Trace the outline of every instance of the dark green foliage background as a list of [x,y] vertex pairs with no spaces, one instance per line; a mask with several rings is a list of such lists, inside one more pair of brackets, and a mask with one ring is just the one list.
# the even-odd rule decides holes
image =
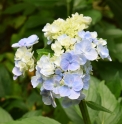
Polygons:
[[[41,99],[39,89],[33,89],[30,82],[31,77],[34,73],[28,73],[23,77],[19,77],[17,81],[13,81],[12,76],[13,76],[11,71],[14,66],[14,54],[16,50],[11,48],[11,44],[18,42],[21,38],[26,37],[33,34],[37,34],[40,38],[39,43],[34,46],[34,50],[39,49],[46,47],[46,40],[43,35],[42,29],[46,23],[52,23],[54,19],[61,18],[65,19],[73,13],[77,12],[86,16],[92,17],[92,21],[91,25],[88,30],[98,32],[98,37],[103,37],[101,38],[107,39],[108,46],[112,60],[112,63],[107,60],[100,60],[97,62],[92,62],[93,66],[93,77],[91,78],[91,82],[89,91],[84,91],[86,94],[86,100],[89,100],[101,105],[113,112],[111,114],[100,111],[96,111],[89,108],[90,117],[93,124],[122,124],[122,0],[58,0],[0,0],[0,107],[0,124],[30,124],[30,122],[33,124],[72,124],[83,124],[82,118],[79,110],[78,106],[73,107],[65,109],[60,106],[60,101],[56,100],[58,108],[54,109],[53,107],[44,105]],[[37,54],[35,51],[35,57]],[[103,81],[104,79],[104,83],[99,81]]]

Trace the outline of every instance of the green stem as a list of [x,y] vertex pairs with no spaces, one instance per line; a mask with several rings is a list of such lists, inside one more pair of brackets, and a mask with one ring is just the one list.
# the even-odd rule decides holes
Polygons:
[[70,5],[68,1],[67,4],[67,16],[70,16]]
[[79,105],[81,113],[83,118],[84,124],[91,124],[90,118],[88,112],[85,100],[81,100],[80,104]]
[[72,12],[73,12],[74,0],[67,0],[67,16],[71,16]]

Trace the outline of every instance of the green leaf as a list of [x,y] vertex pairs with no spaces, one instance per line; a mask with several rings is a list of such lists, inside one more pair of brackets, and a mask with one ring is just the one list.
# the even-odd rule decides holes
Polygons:
[[109,29],[105,30],[104,34],[105,32],[105,36],[106,35],[110,37],[110,36],[114,38],[122,37],[122,30],[120,29],[114,28],[116,29]]
[[25,20],[26,20],[26,16],[20,16],[14,19],[12,24],[15,29],[17,29],[24,24]]
[[58,0],[24,0],[24,1],[32,4],[36,6],[54,6],[56,2],[57,4]]
[[40,15],[32,15],[34,16],[30,16],[26,22],[25,25],[27,28],[34,28],[43,24],[46,24],[47,22],[51,22],[54,20],[51,18],[42,18],[42,16]]
[[7,8],[4,12],[4,14],[14,14],[22,11],[26,8],[27,4],[23,3],[20,3],[13,5]]
[[30,111],[23,115],[21,119],[26,118],[37,116],[43,115],[42,114],[42,110],[36,110],[34,111]]
[[0,107],[0,123],[12,121],[13,120],[9,113]]
[[121,17],[122,19],[122,10],[121,12],[122,5],[122,1],[120,0],[114,1],[116,0],[108,0],[104,2],[108,2],[107,3],[109,6],[111,10],[115,17],[113,18],[116,19],[117,23],[119,23],[119,27],[120,25],[122,29]]
[[[11,38],[11,42],[10,42],[12,46],[13,43],[17,43],[23,36],[26,32],[25,31],[25,27],[23,26],[19,31],[18,33],[12,35]],[[14,50],[15,50],[15,49],[14,48]]]
[[47,117],[37,116],[39,117],[36,117],[26,118],[19,121],[20,120],[16,121],[15,121],[4,123],[2,124],[60,124],[60,123],[54,120]]
[[7,95],[11,95],[12,93],[12,81],[9,74],[7,70],[2,63],[1,65],[0,63],[0,97],[5,97]]
[[74,3],[74,8],[75,10],[84,9],[87,5],[87,1],[85,0],[75,0]]
[[52,50],[43,48],[44,49],[38,49],[37,51],[38,55],[38,59],[43,55],[48,55],[49,53],[52,57],[53,53],[53,51]]
[[101,105],[110,110],[111,111],[112,111],[111,115],[110,113],[103,112],[99,112],[99,117],[100,123],[109,124],[117,124],[121,118],[122,116],[122,108],[118,102],[117,101],[115,97],[107,87],[104,83],[105,82],[102,82],[99,84],[98,91],[101,97],[101,103],[102,103]]
[[44,49],[38,49],[37,52],[39,54],[43,54],[48,55],[49,53],[53,53],[53,51],[52,50],[43,48]]
[[14,66],[14,64],[7,60],[3,62],[5,63],[4,64],[10,73],[12,73],[12,70]]
[[18,99],[14,100],[13,100],[10,105],[9,105],[5,108],[9,111],[10,111],[14,108],[18,108],[22,110],[26,110],[24,111],[28,110],[28,106],[26,106],[26,105],[22,100]]
[[88,106],[89,107],[94,110],[107,112],[110,113],[111,113],[111,111],[98,104],[97,104],[94,102],[90,101],[86,101],[86,103]]
[[93,109],[89,108],[88,109],[89,115],[90,113],[90,118],[92,122],[92,123],[99,124],[122,124],[117,122],[120,122],[122,115],[122,108],[115,98],[115,97],[110,91],[106,85],[105,86],[104,82],[101,82],[97,79],[93,77],[91,77],[89,90],[84,92],[86,95],[86,100],[89,101],[93,101],[98,104],[105,107],[106,108],[112,112],[113,113],[109,113],[101,111],[94,111]]
[[24,11],[23,15],[29,15],[34,14],[35,9],[36,11],[36,6],[35,6],[32,4],[28,4],[28,6]]
[[[98,86],[100,82],[101,81],[96,78],[92,76],[90,78],[90,85],[88,90],[85,90],[83,91],[86,96],[86,100],[89,101],[93,101],[97,103],[98,104],[100,104],[100,97],[98,93],[97,92]],[[94,110],[88,107],[88,111],[90,115],[90,118],[91,122],[94,122],[98,115],[98,111],[94,111]]]
[[54,116],[52,117],[56,118],[54,119],[60,122],[62,124],[69,124],[70,120],[66,114],[64,110],[63,108],[62,110],[62,106],[59,104],[57,104],[57,106],[54,111]]
[[122,51],[122,43],[116,43],[115,46],[114,54],[115,58],[119,60],[121,63],[122,61],[122,55],[121,57]]
[[4,57],[4,54],[0,55],[0,62],[3,61]]
[[33,109],[31,108],[35,107],[35,104],[39,106],[40,105],[42,104],[42,100],[40,94],[36,92],[33,90],[33,91],[28,97],[26,101],[26,103],[29,109]]
[[80,111],[78,106],[72,106],[68,108],[63,108],[67,115],[74,123],[75,124],[84,124],[83,120],[81,116],[81,113],[79,113]]
[[118,71],[115,76],[110,82],[106,83],[106,84],[114,95],[116,95],[114,96],[118,99],[121,93],[121,88],[122,90],[121,85],[121,81]]
[[[65,112],[69,118],[73,123],[74,124],[84,124],[81,114],[80,109],[78,105],[73,105],[75,106],[71,106],[67,108],[63,108],[62,106],[62,108]],[[61,100],[59,100],[59,101],[61,105]]]

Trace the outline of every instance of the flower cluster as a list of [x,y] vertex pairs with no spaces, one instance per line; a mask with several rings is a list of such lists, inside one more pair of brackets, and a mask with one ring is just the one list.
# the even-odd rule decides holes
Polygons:
[[54,100],[56,98],[63,98],[62,103],[64,107],[70,106],[72,104],[78,104],[85,96],[82,92],[83,89],[88,89],[89,86],[90,74],[92,70],[91,62],[90,61],[107,58],[111,60],[108,50],[106,46],[107,42],[101,38],[99,40],[97,37],[97,33],[95,32],[83,31],[85,30],[82,30],[87,28],[91,21],[91,17],[83,17],[83,15],[79,15],[78,12],[67,19],[66,20],[60,19],[55,20],[52,24],[46,24],[46,25],[43,29],[45,36],[50,41],[51,48],[54,52],[54,56],[47,55],[43,55],[37,63],[36,68],[36,75],[32,77],[31,81],[34,88],[38,86],[40,86],[42,97],[43,102],[48,105],[52,105],[56,108],[56,104]]
[[[46,55],[42,55],[40,59],[37,61],[36,70],[36,75],[31,78],[31,82],[34,89],[37,85],[40,89],[40,93],[42,97],[43,102],[47,105],[51,105],[56,108],[55,98],[62,98],[62,104],[65,108],[71,105],[78,104],[81,100],[85,98],[85,96],[82,91],[89,88],[90,75],[92,71],[92,68],[91,61],[98,60],[101,58],[103,59],[107,58],[111,61],[107,47],[107,41],[101,38],[97,38],[97,32],[94,32],[84,31],[84,29],[88,28],[89,25],[91,21],[91,17],[85,17],[81,14],[75,13],[77,14],[71,14],[73,15],[65,20],[61,19],[59,19],[55,20],[52,24],[46,24],[46,25],[43,29],[44,34],[48,41],[47,44],[51,46],[51,48],[54,52],[55,53],[51,56],[50,54]],[[33,65],[33,58],[32,60],[33,53],[30,48],[28,48],[37,42],[38,38],[36,39],[32,38],[32,40],[30,38],[31,36],[27,39],[23,39],[19,41],[19,43],[13,45],[13,47],[20,47],[15,55],[15,67],[13,70],[13,72],[16,77],[21,75],[23,73],[28,69],[33,70],[34,66]],[[30,41],[28,40],[29,38],[32,42],[27,42]],[[24,52],[24,51],[28,51],[29,52]],[[22,64],[24,63],[25,65]]]
[[88,26],[90,23],[92,19],[89,17],[84,17],[83,14],[80,14],[80,15],[77,13],[71,15],[73,16],[66,19],[67,20],[60,19],[60,18],[56,20],[51,24],[47,23],[45,27],[44,27],[42,31],[45,32],[44,34],[50,42],[51,41],[55,39],[56,41],[58,37],[64,34],[65,34],[73,38],[76,36],[77,36],[77,32],[82,30],[88,28]]
[[37,43],[39,38],[35,35],[31,35],[30,37],[21,39],[18,43],[13,44],[12,47],[16,47],[18,48],[15,54],[15,59],[14,57],[15,62],[15,66],[12,71],[14,75],[13,79],[15,80],[17,77],[23,74],[24,76],[25,71],[29,70],[30,72],[34,70],[34,64],[33,53],[35,52],[31,52],[32,50],[32,48],[33,44]]

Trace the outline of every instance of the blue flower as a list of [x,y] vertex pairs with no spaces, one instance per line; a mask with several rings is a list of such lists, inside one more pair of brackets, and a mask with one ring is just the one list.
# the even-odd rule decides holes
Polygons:
[[67,70],[74,71],[80,68],[79,56],[78,58],[78,56],[71,53],[64,53],[61,58],[60,66],[62,70],[67,71]]
[[45,80],[43,84],[43,87],[47,90],[49,90],[56,94],[60,94],[59,93],[60,84],[59,81],[55,80],[55,78],[50,78],[46,80]]
[[102,59],[107,58],[111,61],[111,59],[109,55],[109,52],[106,46],[98,45],[97,48],[99,54]]
[[12,72],[14,75],[13,79],[16,80],[18,76],[22,75],[22,73],[18,67],[14,67],[12,71]]
[[19,42],[12,45],[12,47],[16,47],[14,48],[21,47],[25,47],[23,46],[28,47],[30,47],[37,43],[38,43],[38,39],[39,39],[37,35],[32,35],[27,38],[24,38],[19,41]]
[[86,57],[82,54],[79,54],[79,59],[80,65],[84,65],[87,61]]
[[79,32],[78,33],[79,37],[83,39],[91,39],[92,37],[91,38],[91,33],[88,31],[84,32],[86,31],[81,31]]
[[34,88],[38,86],[38,84],[43,82],[42,76],[37,70],[36,72],[36,76],[33,76],[31,79],[31,83],[33,87]]
[[62,79],[63,75],[62,70],[59,68],[58,67],[55,71],[55,75],[53,76],[55,80],[60,81]]
[[49,105],[53,105],[51,106],[56,107],[56,103],[55,102],[54,97],[51,91],[50,91],[43,89],[43,91],[42,89],[40,93],[42,96],[42,101],[45,103],[43,104]]
[[95,40],[97,37],[97,32],[93,32],[85,31],[87,32],[83,31],[79,31],[81,32],[78,32],[78,36],[82,39],[87,39],[91,41],[91,42]]
[[78,99],[78,98],[80,95],[80,91],[81,91],[83,87],[83,83],[81,78],[79,74],[65,74],[64,81],[64,86],[60,87],[59,92],[61,97],[62,96],[63,97],[68,96],[69,99]]
[[87,59],[92,61],[96,59],[97,59],[98,55],[95,49],[95,48],[92,47],[92,44],[90,40],[83,39],[81,42],[76,44],[75,46],[75,50],[76,54],[81,54],[85,56],[86,58]]

